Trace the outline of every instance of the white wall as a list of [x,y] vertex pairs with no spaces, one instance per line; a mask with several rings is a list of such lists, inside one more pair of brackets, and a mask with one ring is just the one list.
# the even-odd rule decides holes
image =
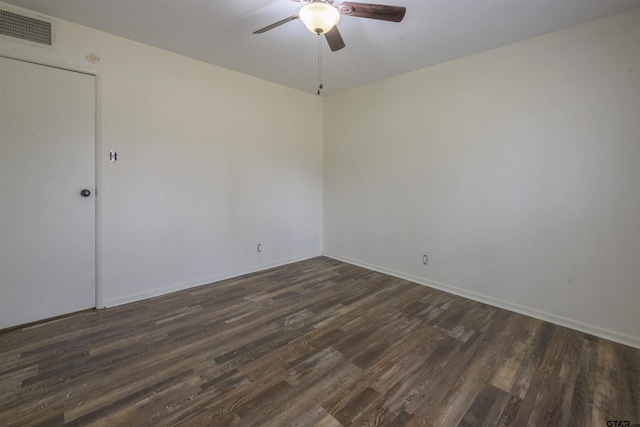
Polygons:
[[[640,10],[635,10],[329,97],[324,99],[324,130],[321,119],[323,102],[320,98],[57,19],[58,42],[54,50],[0,39],[0,54],[99,72],[98,161],[100,228],[99,280],[103,304],[113,305],[321,254],[323,241],[326,254],[640,347],[640,166]],[[87,51],[99,53],[102,62],[93,66],[83,59]],[[110,165],[106,155],[110,149],[118,150],[119,162]],[[429,266],[422,266],[422,253],[430,254]],[[324,211],[323,206],[323,130],[324,134]],[[262,254],[255,252],[259,241],[265,246]]]
[[[109,306],[321,254],[322,198],[322,104],[320,97],[290,89],[68,22],[57,20],[57,45],[51,49],[0,39],[0,54],[97,71],[99,76],[99,149],[98,168],[100,221],[99,274],[102,302]],[[85,60],[85,52],[97,52],[102,60],[94,66]],[[118,163],[109,163],[107,153],[112,149],[118,152]],[[262,254],[255,251],[258,243],[264,245]]]
[[[628,12],[324,98],[324,130],[325,134],[324,251],[328,255],[640,347],[640,8]],[[423,252],[431,258],[427,267],[422,264]]]

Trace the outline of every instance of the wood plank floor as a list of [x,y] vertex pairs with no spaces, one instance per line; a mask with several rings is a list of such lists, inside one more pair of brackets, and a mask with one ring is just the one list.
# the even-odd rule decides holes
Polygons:
[[305,426],[607,426],[608,420],[627,420],[630,426],[640,423],[640,350],[625,346],[330,259],[323,257],[115,308],[83,312],[22,329],[0,333],[0,426],[70,425]]

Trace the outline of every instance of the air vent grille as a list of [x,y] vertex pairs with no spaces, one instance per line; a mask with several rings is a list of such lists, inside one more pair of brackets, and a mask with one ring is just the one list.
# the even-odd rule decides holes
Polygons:
[[37,43],[43,44],[48,46],[52,46],[52,23],[17,14],[4,10],[0,10],[0,35],[12,37]]

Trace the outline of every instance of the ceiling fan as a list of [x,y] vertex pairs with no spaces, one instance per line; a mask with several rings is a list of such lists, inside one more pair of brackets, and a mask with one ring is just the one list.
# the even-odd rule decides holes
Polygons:
[[324,34],[331,50],[335,52],[346,46],[336,25],[341,15],[381,20],[393,22],[402,22],[406,11],[405,7],[343,1],[337,6],[333,6],[334,0],[291,0],[306,4],[300,9],[299,13],[272,24],[256,31],[252,34],[260,34],[299,18],[311,32],[319,35]]

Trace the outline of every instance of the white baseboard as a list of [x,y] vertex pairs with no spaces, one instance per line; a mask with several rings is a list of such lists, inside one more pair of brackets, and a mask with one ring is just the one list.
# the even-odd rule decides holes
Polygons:
[[640,349],[640,337],[635,337],[596,326],[549,313],[530,307],[524,306],[489,296],[470,291],[453,286],[433,281],[426,280],[422,278],[375,265],[362,261],[353,259],[330,253],[325,252],[324,256],[385,274],[456,295],[538,319],[622,344]]
[[177,284],[172,286],[134,294],[122,298],[108,299],[105,302],[104,307],[109,308],[139,301],[179,291],[209,284],[261,271],[317,257],[323,255],[320,253],[315,253],[276,261],[271,263],[263,264],[221,275],[205,279],[189,282]]

